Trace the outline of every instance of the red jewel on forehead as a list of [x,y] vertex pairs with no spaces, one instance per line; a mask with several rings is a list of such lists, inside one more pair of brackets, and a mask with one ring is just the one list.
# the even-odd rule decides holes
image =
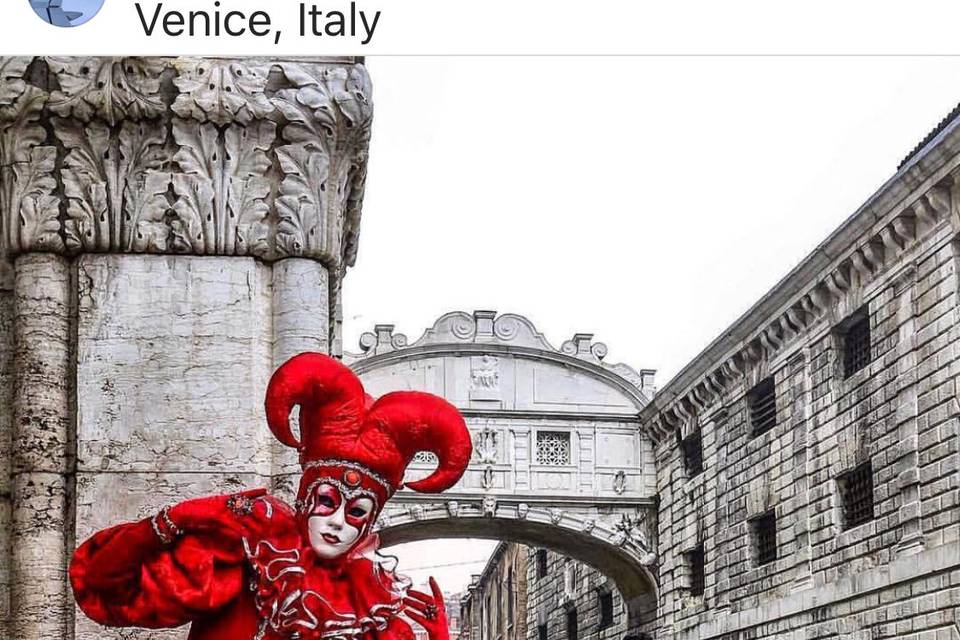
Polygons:
[[360,485],[361,481],[361,476],[357,471],[353,470],[347,470],[344,474],[343,479],[346,485],[350,487],[356,487]]

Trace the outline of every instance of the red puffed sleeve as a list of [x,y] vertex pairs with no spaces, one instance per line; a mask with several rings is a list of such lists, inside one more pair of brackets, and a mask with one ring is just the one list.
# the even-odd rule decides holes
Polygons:
[[[263,528],[268,522],[251,510],[247,512],[226,507],[231,495],[203,499],[202,510],[209,511],[209,523],[194,527],[184,526],[184,532],[169,544],[165,544],[155,530],[164,523],[149,519],[113,527],[95,534],[77,549],[70,566],[70,579],[78,605],[93,620],[106,626],[133,626],[151,628],[170,628],[186,624],[233,601],[243,589],[246,568],[243,541],[245,532],[252,528]],[[201,501],[191,501],[172,508],[171,513],[184,506],[196,504]],[[196,513],[197,507],[188,507],[185,511]],[[274,500],[260,497],[259,501]]]

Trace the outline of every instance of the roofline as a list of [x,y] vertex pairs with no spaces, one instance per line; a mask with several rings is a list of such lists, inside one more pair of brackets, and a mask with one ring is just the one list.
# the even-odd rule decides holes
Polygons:
[[737,347],[764,327],[773,316],[803,293],[815,280],[815,276],[846,256],[861,236],[889,215],[894,208],[952,160],[960,156],[960,118],[955,118],[913,155],[862,205],[782,279],[686,365],[656,393],[654,397],[640,412],[640,419],[644,424],[674,401],[685,396],[701,378],[723,363]]

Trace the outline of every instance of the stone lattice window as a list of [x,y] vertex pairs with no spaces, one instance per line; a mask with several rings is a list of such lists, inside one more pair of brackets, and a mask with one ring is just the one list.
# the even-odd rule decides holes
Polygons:
[[758,384],[748,393],[747,398],[749,409],[751,428],[751,434],[755,436],[770,430],[776,425],[776,390],[774,378],[770,376]]
[[412,462],[419,464],[431,464],[435,465],[438,464],[438,460],[437,456],[433,452],[427,451],[420,451],[415,454]]
[[703,543],[692,550],[684,554],[686,563],[689,570],[690,582],[690,594],[696,596],[704,595],[705,587],[705,557]]
[[613,593],[610,591],[599,592],[598,601],[600,616],[599,627],[602,629],[613,625],[614,613]]
[[566,432],[538,431],[536,437],[536,462],[541,465],[560,466],[571,464],[571,457],[570,434]]
[[837,478],[838,487],[841,498],[843,510],[844,528],[851,528],[867,522],[874,519],[874,504],[872,464],[868,462]]
[[869,364],[871,360],[871,340],[870,319],[865,310],[861,310],[845,322],[842,331],[844,370],[844,377],[848,378]]
[[688,477],[694,477],[703,471],[703,458],[702,439],[701,432],[698,430],[681,440],[681,446],[684,464]]
[[771,511],[750,521],[751,535],[753,542],[758,566],[777,560],[777,524],[775,512]]

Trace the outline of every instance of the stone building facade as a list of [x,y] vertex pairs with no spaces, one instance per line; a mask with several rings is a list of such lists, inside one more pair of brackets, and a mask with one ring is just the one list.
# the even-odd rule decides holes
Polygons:
[[527,606],[528,562],[528,547],[516,543],[500,542],[491,555],[481,574],[475,575],[467,591],[460,600],[461,640],[526,640],[528,633]]
[[541,548],[527,550],[527,640],[622,640],[630,627],[623,599],[614,582],[590,566],[553,551]]
[[947,121],[907,159],[894,176],[815,251],[675,377],[640,414],[657,439],[659,608],[659,637],[680,639],[837,638],[856,640],[960,638],[960,447],[957,375],[960,370],[960,338],[957,267],[960,250],[960,120]]

